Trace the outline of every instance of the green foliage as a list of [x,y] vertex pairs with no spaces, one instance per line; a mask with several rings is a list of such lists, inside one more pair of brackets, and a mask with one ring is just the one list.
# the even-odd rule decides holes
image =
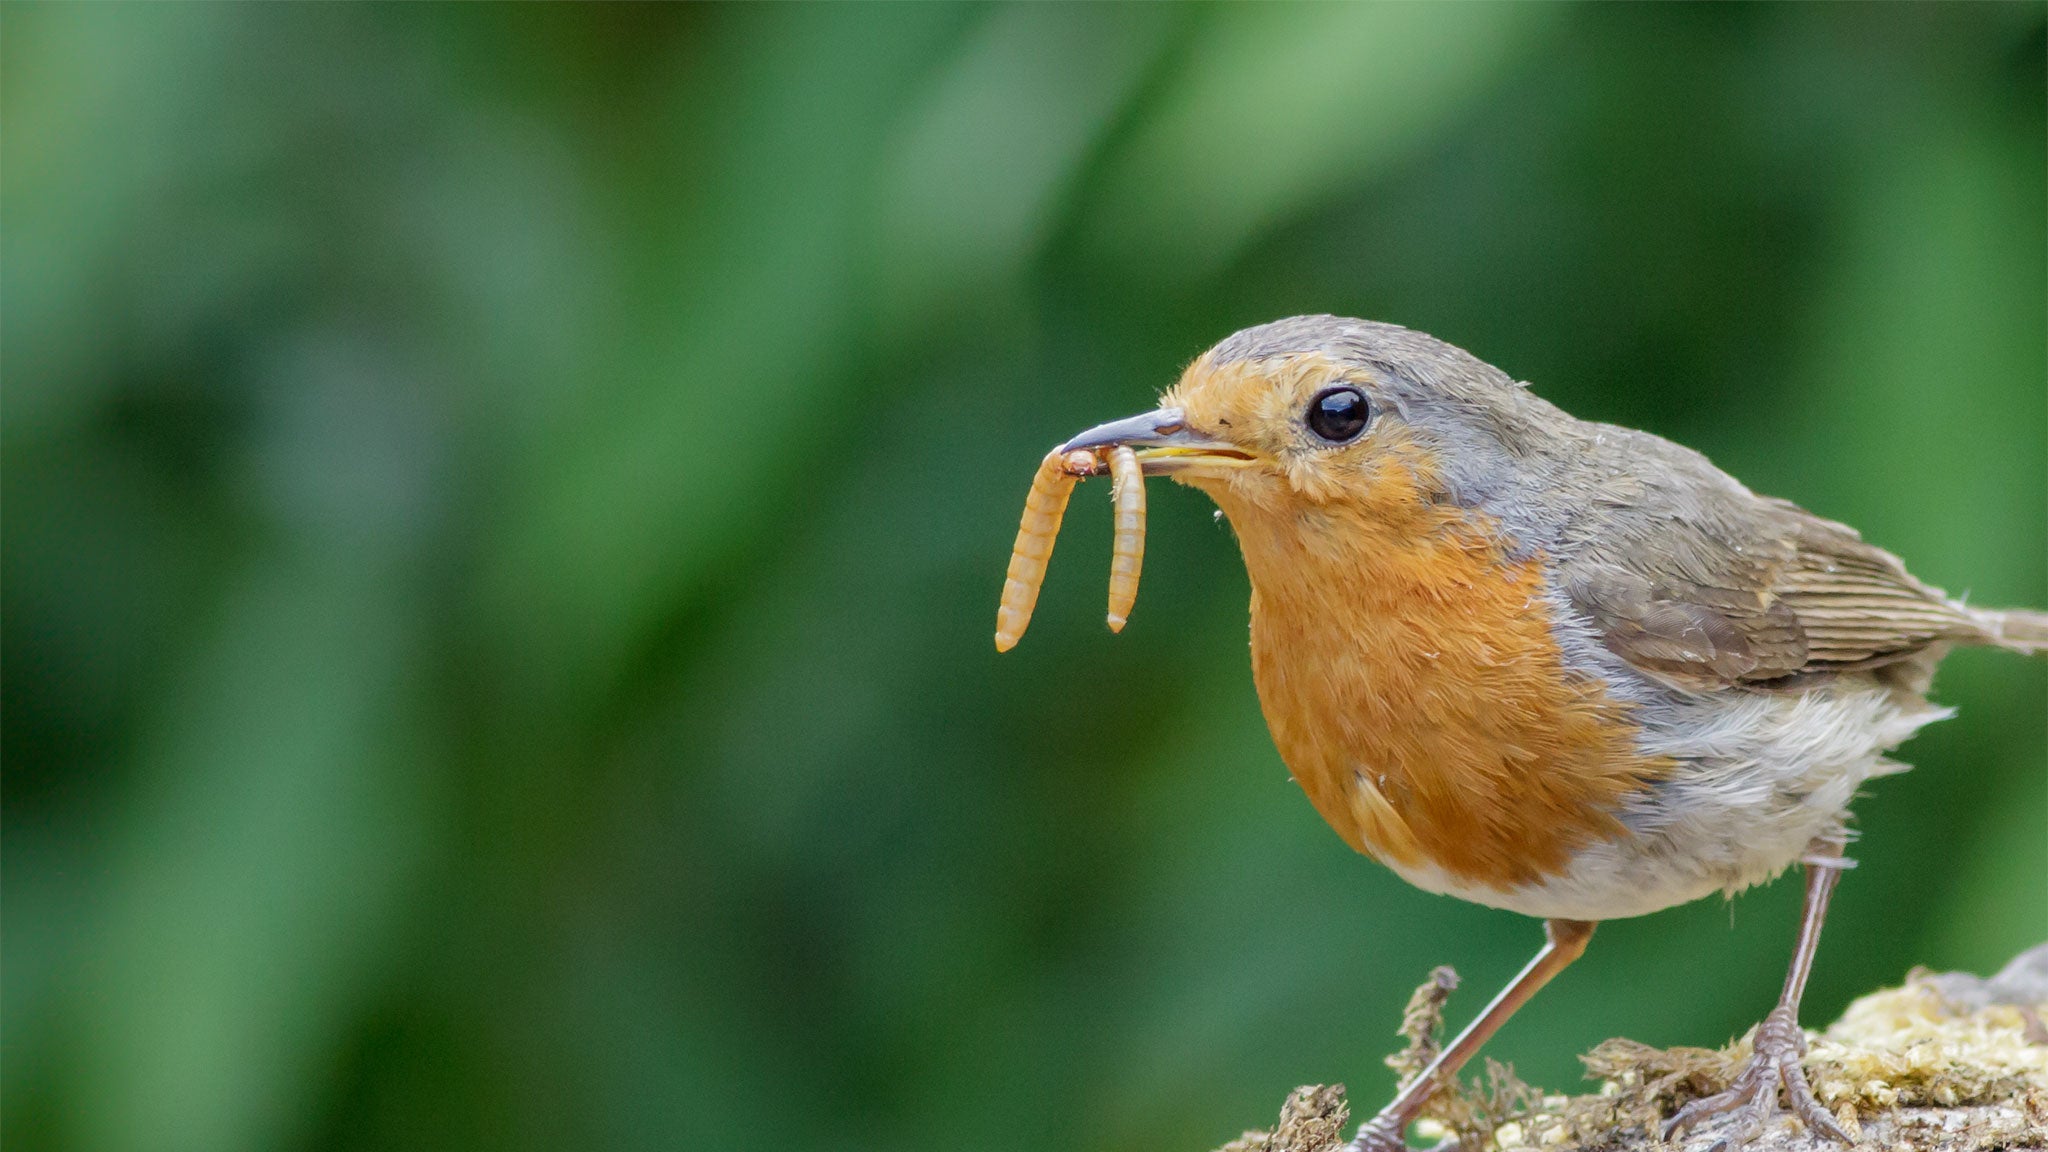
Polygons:
[[[1037,456],[1072,430],[1139,409],[1203,346],[1243,324],[1325,310],[1409,323],[1471,348],[1580,414],[1642,425],[1700,447],[1753,485],[1858,525],[1927,578],[1989,605],[2048,603],[2042,6],[471,7],[7,5],[0,44],[0,348],[4,348],[4,1113],[9,1148],[1201,1148],[1256,1122],[1291,1085],[1341,1079],[1370,1108],[1405,993],[1436,962],[1460,966],[1459,1020],[1539,942],[1527,921],[1422,895],[1340,846],[1285,778],[1251,698],[1240,561],[1196,494],[1155,483],[1146,588],[1121,638],[1100,627],[1108,512],[1084,488],[1030,637],[1000,660],[988,640],[1009,537]],[[1906,750],[1919,770],[1875,785],[1808,1002],[1816,1020],[1915,964],[1986,970],[2048,930],[2043,662],[1965,652],[1942,683],[1962,713]],[[1617,1032],[1655,1043],[1720,1044],[1765,1010],[1789,952],[1797,892],[1787,885],[1617,925],[1490,1050],[1534,1082],[1571,1086],[1576,1053]]]

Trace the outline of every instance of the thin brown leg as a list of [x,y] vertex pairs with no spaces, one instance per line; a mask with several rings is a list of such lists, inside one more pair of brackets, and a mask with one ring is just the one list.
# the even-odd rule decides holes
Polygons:
[[1506,1020],[1559,972],[1582,955],[1596,925],[1591,922],[1556,919],[1545,922],[1546,944],[1470,1025],[1370,1121],[1364,1124],[1348,1148],[1349,1152],[1396,1152],[1404,1147],[1404,1134],[1443,1079],[1456,1074]]
[[1749,1062],[1724,1092],[1689,1103],[1667,1122],[1663,1135],[1667,1141],[1683,1130],[1711,1117],[1742,1110],[1743,1124],[1715,1147],[1748,1142],[1777,1112],[1779,1086],[1811,1133],[1847,1144],[1853,1140],[1816,1099],[1800,1065],[1807,1046],[1797,1020],[1800,1001],[1812,967],[1832,891],[1849,862],[1841,857],[1845,842],[1838,836],[1816,841],[1804,860],[1807,881],[1801,928],[1778,1004],[1756,1029]]

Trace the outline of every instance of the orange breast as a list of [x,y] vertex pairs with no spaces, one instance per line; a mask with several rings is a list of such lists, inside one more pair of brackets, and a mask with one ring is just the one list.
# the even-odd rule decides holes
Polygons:
[[1406,865],[1433,864],[1461,881],[1505,889],[1557,874],[1579,847],[1622,831],[1615,815],[1619,798],[1661,775],[1668,765],[1638,755],[1625,711],[1595,682],[1566,669],[1551,633],[1539,558],[1508,561],[1489,525],[1466,510],[1419,498],[1412,463],[1389,457],[1356,500],[1303,507],[1285,516],[1267,508],[1232,516],[1253,582],[1252,643],[1255,680],[1272,735],[1291,772],[1325,820],[1355,848]]

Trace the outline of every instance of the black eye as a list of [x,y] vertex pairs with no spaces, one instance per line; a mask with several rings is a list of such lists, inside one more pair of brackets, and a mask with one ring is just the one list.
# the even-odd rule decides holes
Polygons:
[[1306,417],[1309,428],[1318,436],[1333,443],[1346,443],[1356,438],[1365,428],[1370,416],[1370,408],[1364,395],[1354,387],[1343,386],[1328,389],[1318,394],[1311,402]]

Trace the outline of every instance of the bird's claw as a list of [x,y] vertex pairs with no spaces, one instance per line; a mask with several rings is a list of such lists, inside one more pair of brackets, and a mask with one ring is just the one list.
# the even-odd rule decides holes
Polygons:
[[[1356,1136],[1338,1152],[1416,1152],[1406,1144],[1401,1131],[1385,1117],[1376,1117],[1361,1126]],[[1426,1152],[1460,1152],[1462,1145],[1456,1135],[1449,1135]]]
[[1408,1152],[1402,1132],[1381,1116],[1364,1123],[1354,1138],[1342,1148],[1342,1152]]
[[1757,1029],[1752,1042],[1752,1057],[1724,1092],[1689,1103],[1665,1124],[1662,1138],[1668,1142],[1678,1134],[1707,1119],[1736,1111],[1742,1117],[1739,1125],[1716,1142],[1709,1152],[1724,1152],[1747,1145],[1779,1111],[1778,1091],[1781,1086],[1792,1108],[1810,1132],[1846,1145],[1854,1142],[1816,1098],[1800,1064],[1807,1042],[1792,1013],[1781,1006],[1768,1015]]

